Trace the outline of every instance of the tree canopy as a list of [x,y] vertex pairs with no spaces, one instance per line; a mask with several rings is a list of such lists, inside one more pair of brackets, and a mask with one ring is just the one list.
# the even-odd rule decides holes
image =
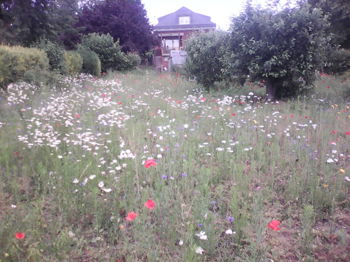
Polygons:
[[109,34],[113,37],[115,41],[119,41],[124,51],[135,51],[143,53],[151,49],[155,43],[155,39],[144,8],[140,0],[60,0],[0,0],[0,43],[29,46],[37,42],[42,38],[65,45],[69,49],[73,49],[81,39],[82,35],[93,33]]
[[143,53],[151,48],[155,42],[155,39],[152,34],[152,29],[150,25],[144,8],[140,0],[103,0],[95,3],[85,4],[79,18],[78,26],[81,27],[81,32],[85,34],[92,33],[101,33],[105,34],[109,33],[114,39],[116,42],[118,39],[122,47],[123,51],[138,51],[139,53]]
[[325,14],[329,16],[330,26],[329,31],[335,35],[335,39],[338,44],[343,48],[350,49],[350,0],[307,0],[309,4],[313,7],[320,8],[325,12]]
[[0,3],[0,41],[4,43],[13,44],[20,44],[26,46],[28,46],[36,42],[41,38],[45,38],[56,42],[60,41],[67,32],[68,31],[73,32],[74,30],[75,18],[78,6],[78,0],[2,0]]
[[312,84],[315,78],[315,72],[323,66],[330,39],[327,35],[328,23],[326,18],[320,9],[309,8],[309,6],[303,5],[301,7],[287,8],[281,11],[276,11],[269,9],[257,9],[248,5],[244,13],[232,20],[230,47],[231,55],[230,71],[232,75],[240,77],[248,75],[251,81],[262,81],[266,83],[268,97],[272,99],[295,95],[304,90]]

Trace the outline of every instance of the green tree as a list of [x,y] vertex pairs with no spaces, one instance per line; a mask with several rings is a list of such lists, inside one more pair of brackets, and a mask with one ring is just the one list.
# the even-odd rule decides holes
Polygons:
[[80,11],[79,6],[79,0],[56,0],[55,5],[53,5],[50,11],[50,17],[49,22],[53,27],[56,33],[57,39],[56,41],[63,45],[69,49],[74,49],[77,43],[79,43],[81,39],[81,35],[78,28],[75,26],[78,21],[78,15]]
[[68,34],[78,36],[78,32],[73,25],[76,23],[78,7],[78,0],[0,0],[0,42],[10,44],[18,44],[28,46],[38,41],[39,39],[44,38],[54,42],[64,42],[64,36]]
[[126,57],[122,51],[118,41],[114,43],[114,40],[112,36],[108,34],[103,34],[91,33],[91,34],[84,36],[81,43],[82,47],[87,48],[97,54],[101,62],[101,68],[103,73],[110,69],[113,70],[123,70],[127,61]]
[[5,43],[18,44],[29,46],[29,45],[45,35],[49,38],[54,34],[49,25],[49,15],[47,11],[49,10],[51,0],[39,0],[35,1],[31,0],[6,0],[1,2],[0,6],[1,12],[1,16],[0,16],[2,27],[1,31],[3,38],[2,36],[1,42]]
[[227,51],[226,47],[228,43],[228,34],[224,32],[211,32],[209,33],[204,33],[197,35],[195,35],[186,42],[186,48],[187,54],[186,65],[185,67],[187,72],[191,75],[196,77],[197,82],[201,84],[208,89],[217,81],[220,81],[224,79],[225,61],[225,56]]
[[87,1],[79,16],[79,21],[77,26],[81,28],[83,34],[93,33],[110,34],[116,42],[118,39],[124,52],[137,52],[142,54],[151,49],[155,42],[155,38],[152,33],[152,29],[149,23],[146,12],[140,0],[102,0],[94,2]]
[[307,0],[308,3],[313,7],[317,8],[321,8],[325,13],[325,14],[329,16],[330,26],[330,31],[335,35],[335,39],[338,44],[343,48],[350,49],[350,0]]
[[248,5],[243,13],[239,16],[232,19],[230,47],[231,53],[230,71],[233,76],[244,77],[249,76],[250,80],[255,81],[262,81],[266,83],[266,91],[269,99],[276,99],[296,95],[311,86],[315,78],[315,72],[323,66],[325,55],[330,39],[326,34],[328,23],[326,18],[320,9],[311,9],[306,5],[293,8],[286,8],[281,11],[275,11],[271,9],[258,9]]

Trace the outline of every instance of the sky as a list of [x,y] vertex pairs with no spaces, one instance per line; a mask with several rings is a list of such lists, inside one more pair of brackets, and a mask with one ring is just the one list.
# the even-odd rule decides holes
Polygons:
[[[233,16],[237,16],[244,7],[246,0],[141,0],[147,12],[149,20],[152,25],[156,25],[158,21],[157,18],[168,14],[174,12],[184,6],[188,8],[197,13],[203,14],[211,17],[212,22],[217,23],[217,29],[228,30],[230,25],[230,21]],[[272,0],[253,0],[254,4],[266,5],[267,1],[268,2]],[[280,2],[285,2],[289,0],[283,0]]]

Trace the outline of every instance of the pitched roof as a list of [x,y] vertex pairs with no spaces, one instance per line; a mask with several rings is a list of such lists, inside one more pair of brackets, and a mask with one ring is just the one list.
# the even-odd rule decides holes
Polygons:
[[[161,29],[172,29],[191,28],[195,27],[196,28],[201,28],[206,27],[215,28],[216,24],[212,22],[211,23],[211,18],[208,16],[193,12],[193,11],[185,7],[183,7],[170,14],[158,18],[158,24],[154,26],[154,30]],[[179,22],[179,17],[183,17],[181,16],[189,16],[190,18],[190,24],[184,24],[180,25]]]

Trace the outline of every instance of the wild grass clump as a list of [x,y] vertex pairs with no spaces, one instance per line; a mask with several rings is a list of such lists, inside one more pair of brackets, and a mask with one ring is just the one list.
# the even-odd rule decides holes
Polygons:
[[177,76],[143,70],[127,73],[109,74],[102,79],[86,75],[60,79],[61,88],[42,88],[24,83],[12,84],[0,103],[0,261],[7,261],[290,261],[315,260],[348,261],[349,221],[349,157],[350,121],[348,100],[337,98],[349,81],[322,75],[312,99],[269,103],[253,91],[258,88],[252,84],[245,95],[206,94],[196,85]]

